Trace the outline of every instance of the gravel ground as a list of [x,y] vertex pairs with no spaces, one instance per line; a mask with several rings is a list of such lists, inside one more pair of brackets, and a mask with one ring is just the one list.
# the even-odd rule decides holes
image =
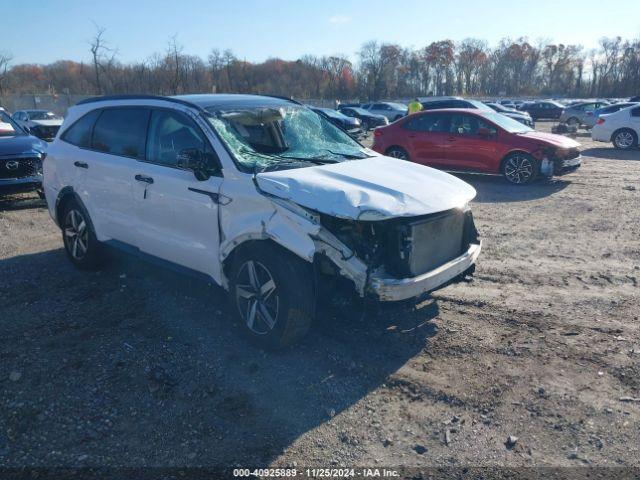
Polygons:
[[447,287],[420,304],[367,309],[364,314],[324,315],[304,341],[288,351],[267,354],[247,344],[231,323],[223,291],[122,255],[115,255],[106,270],[93,274],[74,270],[65,257],[59,233],[38,197],[23,195],[0,199],[0,464],[9,467],[275,466],[320,467],[343,466],[640,466],[640,339],[638,321],[640,310],[640,150],[620,153],[603,144],[594,144],[582,134],[584,165],[574,174],[524,187],[511,187],[498,178],[464,175],[479,193],[472,206],[484,246],[474,282]]

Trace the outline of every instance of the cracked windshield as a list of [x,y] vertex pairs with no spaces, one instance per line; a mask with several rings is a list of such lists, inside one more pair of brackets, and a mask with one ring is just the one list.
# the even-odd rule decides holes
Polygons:
[[276,107],[230,108],[223,110],[212,110],[209,120],[233,153],[238,163],[243,167],[256,172],[284,168],[296,168],[309,165],[335,163],[347,160],[368,158],[367,150],[342,131],[306,107],[295,105],[284,105]]

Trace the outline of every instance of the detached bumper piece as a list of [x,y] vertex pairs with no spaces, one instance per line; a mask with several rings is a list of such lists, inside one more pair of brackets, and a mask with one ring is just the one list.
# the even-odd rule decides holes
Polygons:
[[481,245],[471,212],[457,209],[434,214],[401,226],[398,230],[397,242],[399,254],[395,262],[390,262],[385,269],[374,272],[369,279],[370,291],[381,301],[397,301],[419,296],[437,289],[461,277],[466,272],[472,270],[481,249]]
[[554,175],[563,175],[574,171],[581,166],[582,157],[580,152],[577,148],[575,149],[569,149],[566,153],[559,157],[557,156],[552,159],[554,163]]

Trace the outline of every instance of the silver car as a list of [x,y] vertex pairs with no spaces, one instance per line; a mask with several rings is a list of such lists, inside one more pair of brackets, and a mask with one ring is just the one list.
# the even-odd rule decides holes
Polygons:
[[560,116],[559,121],[571,126],[580,127],[581,125],[592,126],[596,123],[593,120],[595,110],[609,105],[609,102],[603,101],[589,101],[587,102],[579,102],[566,107]]
[[368,103],[364,104],[360,107],[374,114],[385,116],[391,123],[403,117],[407,114],[408,108],[406,105],[400,103],[390,102],[379,102],[375,103]]

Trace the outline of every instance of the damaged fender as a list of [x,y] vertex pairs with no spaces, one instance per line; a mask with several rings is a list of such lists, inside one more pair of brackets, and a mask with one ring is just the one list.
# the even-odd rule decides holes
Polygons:
[[[334,263],[344,277],[353,281],[357,292],[363,296],[367,280],[367,267],[352,251],[327,230],[319,224],[319,220],[314,214],[292,202],[278,198],[261,197],[260,205],[246,205],[236,200],[220,209],[220,258],[223,263],[235,248],[247,241],[256,240],[272,240],[294,254],[312,263],[316,254],[324,255]],[[222,274],[220,283],[224,288],[228,288],[228,279]],[[256,230],[255,225],[260,225],[260,229]],[[256,201],[255,197],[251,200]]]

